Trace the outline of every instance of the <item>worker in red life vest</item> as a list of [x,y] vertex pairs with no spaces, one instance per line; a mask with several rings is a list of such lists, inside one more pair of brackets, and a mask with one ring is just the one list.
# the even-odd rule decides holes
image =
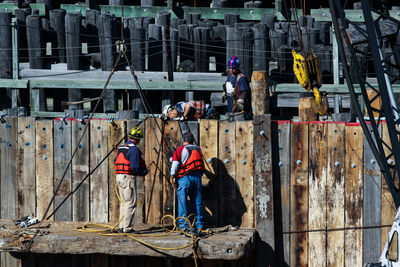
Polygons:
[[118,188],[118,193],[123,203],[120,206],[120,217],[124,216],[119,225],[120,232],[128,233],[133,232],[134,216],[137,203],[137,199],[136,176],[144,176],[149,172],[146,168],[145,162],[142,157],[142,153],[137,146],[143,137],[143,133],[142,129],[138,127],[133,127],[128,135],[129,141],[118,147],[115,160],[116,180]]
[[[197,233],[201,233],[204,226],[202,196],[202,176],[204,169],[203,155],[200,147],[196,145],[193,145],[194,139],[193,135],[189,132],[183,133],[183,145],[178,147],[174,153],[172,160],[171,175],[177,184],[178,210],[178,217],[188,217],[187,200],[188,195],[191,203],[195,208],[196,221],[195,225]],[[180,230],[187,233],[190,229],[188,223],[183,219],[178,219],[178,226]]]
[[229,120],[233,120],[232,114],[235,114],[235,120],[252,120],[251,96],[251,92],[247,78],[239,69],[240,64],[240,60],[236,56],[232,56],[228,61],[227,65],[230,71],[227,78],[224,89],[223,102],[227,99],[228,113]]

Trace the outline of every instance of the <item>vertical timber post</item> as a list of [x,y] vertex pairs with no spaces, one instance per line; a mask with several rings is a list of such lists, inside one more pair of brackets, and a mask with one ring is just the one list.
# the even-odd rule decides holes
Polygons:
[[251,105],[253,109],[253,114],[256,115],[268,114],[269,112],[269,92],[268,87],[269,79],[265,71],[255,71],[252,73],[251,80],[251,87],[252,101]]
[[[12,12],[0,12],[0,72],[0,78],[7,79],[12,79],[11,73],[12,69],[12,50],[11,52],[12,45],[11,28],[11,24]],[[9,88],[2,88],[0,91],[0,109],[6,109],[11,107],[11,93]]]
[[[13,72],[12,70],[14,80],[18,80],[19,72],[18,50],[18,39],[17,20],[16,18],[12,18],[12,58]],[[20,95],[19,89],[13,89],[12,92],[11,97],[12,107],[16,107],[20,105],[18,103],[20,100]]]

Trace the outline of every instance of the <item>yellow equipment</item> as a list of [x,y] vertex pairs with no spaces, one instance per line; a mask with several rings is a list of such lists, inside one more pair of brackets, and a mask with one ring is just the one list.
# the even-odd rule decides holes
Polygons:
[[321,115],[326,115],[328,110],[328,103],[327,98],[325,92],[320,93],[319,89],[322,85],[322,78],[320,73],[318,61],[316,56],[311,53],[307,59],[300,54],[297,54],[293,48],[292,53],[294,61],[293,66],[293,70],[301,86],[306,89],[307,93],[311,88],[315,97],[316,111]]
[[143,138],[143,132],[141,128],[139,127],[135,127],[131,129],[128,135],[128,137],[135,139],[139,139]]

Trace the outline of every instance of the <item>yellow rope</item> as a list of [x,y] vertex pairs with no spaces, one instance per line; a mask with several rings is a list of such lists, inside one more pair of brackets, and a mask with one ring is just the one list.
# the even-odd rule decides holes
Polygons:
[[[153,248],[161,250],[174,250],[183,249],[194,245],[199,239],[196,235],[184,232],[176,226],[179,219],[183,219],[193,228],[196,218],[194,214],[191,214],[187,217],[179,217],[175,218],[170,215],[166,215],[162,217],[161,222],[161,226],[166,232],[162,234],[151,234],[129,233],[110,233],[110,231],[114,231],[118,226],[124,216],[123,213],[121,217],[118,221],[113,227],[107,224],[99,224],[89,223],[82,226],[76,228],[76,231],[82,232],[99,233],[103,236],[125,236],[134,240],[140,243]],[[163,247],[152,244],[145,241],[137,237],[163,237],[169,235],[174,232],[180,232],[189,237],[191,237],[192,240],[193,241],[183,246],[177,247]],[[168,218],[172,219],[173,223],[172,229],[168,229],[164,222]],[[120,197],[118,191],[118,187],[116,184],[116,194],[122,206],[124,203]],[[195,262],[195,266],[197,266],[196,258],[194,255]],[[189,220],[193,216],[193,223]],[[192,252],[195,253],[194,247]]]

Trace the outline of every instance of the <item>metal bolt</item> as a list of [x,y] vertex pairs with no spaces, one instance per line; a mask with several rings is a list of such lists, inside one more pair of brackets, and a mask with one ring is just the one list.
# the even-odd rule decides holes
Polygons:
[[356,168],[356,164],[354,163],[352,163],[351,166],[352,168]]
[[26,142],[25,145],[28,146],[30,145],[30,142]]
[[260,133],[259,131],[260,136],[264,136],[265,134],[264,130],[260,130]]
[[278,164],[279,167],[282,167],[283,166],[283,162],[281,160]]
[[228,158],[227,160],[226,158],[224,161],[225,164],[228,164],[229,162]]
[[42,158],[44,159],[42,160],[47,160],[47,156],[45,155],[44,154]]
[[301,160],[297,160],[296,163],[298,165],[299,165],[303,162]]
[[47,148],[47,145],[43,145],[42,148],[45,149]]
[[226,133],[230,130],[227,129],[225,129],[225,133]]
[[242,160],[242,164],[245,165],[246,164],[246,160]]
[[327,14],[323,13],[322,16],[325,17],[326,15]]
[[387,162],[389,163],[387,164],[393,164],[394,160],[393,162],[393,159],[389,159]]
[[334,151],[337,151],[337,147],[334,147]]
[[31,126],[29,123],[26,128],[29,128],[27,129],[31,128]]
[[102,147],[101,146],[101,144],[98,144],[98,148]]
[[376,162],[376,160],[375,159],[371,159],[370,162],[371,164],[375,164]]
[[44,131],[46,131],[46,128],[41,129]]
[[83,145],[81,144],[79,144],[79,149],[82,149],[83,147]]
[[341,166],[339,165],[341,164],[337,161],[333,164],[337,167]]
[[218,10],[216,9],[215,8],[214,13],[218,13]]
[[280,146],[278,146],[278,150],[281,151],[282,149],[282,147]]
[[171,156],[169,159],[170,163],[171,162],[173,161]]
[[397,16],[400,16],[400,12],[397,12]]
[[64,148],[64,144],[61,144],[61,148],[63,149]]
[[10,142],[7,141],[7,146],[10,147],[12,146]]
[[207,158],[207,163],[211,163],[211,158]]
[[253,14],[255,12],[252,10],[250,10],[250,14]]
[[147,12],[147,9],[142,10],[145,12]]

